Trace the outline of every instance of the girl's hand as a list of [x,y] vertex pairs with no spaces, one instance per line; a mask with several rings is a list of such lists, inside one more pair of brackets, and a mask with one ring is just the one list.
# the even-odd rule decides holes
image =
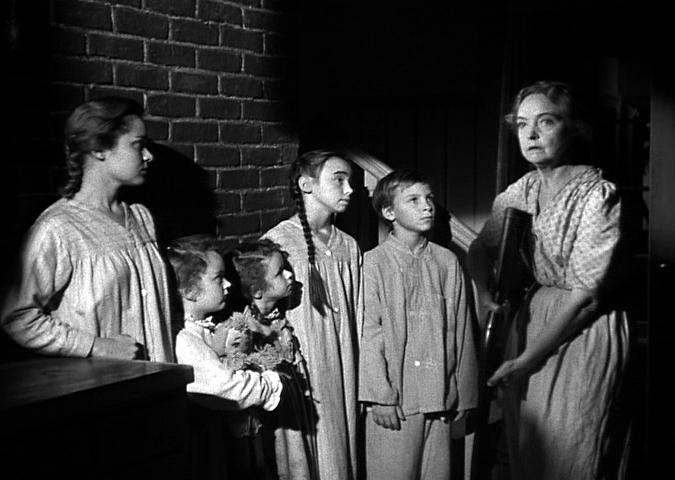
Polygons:
[[130,360],[135,359],[145,359],[146,355],[144,346],[128,335],[122,334],[115,334],[108,337],[95,337],[91,353],[91,357],[106,357],[124,359]]
[[509,386],[527,374],[530,369],[529,365],[519,357],[514,359],[505,361],[487,381],[488,386],[493,387],[498,385]]
[[371,412],[372,413],[374,422],[381,427],[392,430],[400,430],[400,422],[405,420],[402,410],[399,405],[385,405],[373,404]]

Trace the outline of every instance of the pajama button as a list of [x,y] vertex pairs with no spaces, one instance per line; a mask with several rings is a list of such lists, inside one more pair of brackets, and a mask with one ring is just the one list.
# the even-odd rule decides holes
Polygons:
[[421,363],[420,361],[414,361],[414,366],[418,367],[422,364]]
[[140,292],[143,297],[146,297],[148,295],[148,291],[147,290],[143,288]]
[[324,253],[329,257],[333,256],[332,255],[331,251],[328,250]]

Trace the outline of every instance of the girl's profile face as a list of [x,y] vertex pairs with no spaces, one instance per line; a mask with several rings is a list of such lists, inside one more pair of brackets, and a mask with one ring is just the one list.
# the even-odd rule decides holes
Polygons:
[[111,178],[121,186],[128,186],[139,185],[145,182],[148,165],[154,157],[147,148],[148,141],[145,124],[139,117],[133,116],[128,118],[127,131],[119,136],[115,145],[110,149],[102,152],[107,171]]
[[225,268],[223,259],[218,253],[211,251],[206,252],[207,263],[207,267],[201,278],[201,291],[196,300],[198,309],[205,314],[209,314],[221,310],[225,307],[225,301],[228,289],[232,285],[225,277]]
[[292,289],[294,282],[294,278],[293,274],[287,267],[285,260],[280,252],[273,252],[271,256],[265,261],[266,268],[265,277],[264,276],[266,287],[262,294],[263,299],[269,301],[277,301],[287,297],[292,293]]
[[348,207],[351,195],[353,191],[350,182],[352,171],[348,162],[341,158],[337,157],[333,157],[324,162],[317,179],[316,177],[311,179],[312,186],[311,195],[316,201],[331,213],[343,213]]
[[523,100],[518,109],[516,124],[519,143],[522,154],[527,161],[535,166],[555,165],[559,159],[558,154],[563,144],[564,136],[564,123],[561,109],[544,95],[536,93],[528,96]]

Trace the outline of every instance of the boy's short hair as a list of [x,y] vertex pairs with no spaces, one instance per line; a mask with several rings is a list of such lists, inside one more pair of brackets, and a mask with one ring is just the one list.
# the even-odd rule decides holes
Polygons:
[[391,172],[381,179],[375,187],[372,199],[372,205],[379,217],[390,223],[382,214],[382,210],[393,205],[395,197],[399,192],[396,190],[406,188],[418,183],[429,185],[429,183],[425,176],[417,171],[408,169],[398,169]]
[[276,252],[280,253],[285,262],[287,255],[278,244],[269,239],[264,238],[256,241],[243,243],[234,248],[232,252],[232,261],[238,276],[237,281],[241,294],[249,301],[252,301],[254,292],[267,289],[267,284],[265,278],[267,268],[264,264],[264,261],[269,258]]
[[208,266],[207,253],[210,252],[220,253],[215,236],[210,234],[197,234],[179,238],[171,243],[167,248],[167,254],[169,262],[173,270],[176,282],[176,286],[180,295],[185,298],[190,298],[200,294],[202,289],[201,284],[201,278]]

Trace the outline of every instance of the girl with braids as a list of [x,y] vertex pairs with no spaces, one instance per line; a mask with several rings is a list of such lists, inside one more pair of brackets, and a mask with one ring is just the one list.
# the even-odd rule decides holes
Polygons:
[[288,259],[301,286],[300,303],[287,310],[287,317],[299,342],[299,348],[307,363],[308,381],[316,415],[316,437],[318,470],[320,479],[354,479],[357,473],[356,454],[357,399],[356,392],[357,345],[360,335],[363,313],[361,252],[355,239],[336,228],[333,222],[334,216],[346,210],[353,190],[350,185],[351,169],[349,163],[332,151],[309,151],[294,162],[290,173],[291,191],[296,203],[297,214],[281,222],[264,235],[281,246],[289,255]]
[[76,108],[66,121],[65,140],[68,179],[62,197],[40,215],[27,234],[16,278],[6,294],[1,320],[2,328],[17,344],[39,354],[80,357],[95,356],[162,361],[173,361],[170,321],[170,298],[166,266],[157,247],[153,220],[148,210],[140,204],[127,205],[117,197],[121,187],[143,185],[152,155],[147,149],[148,142],[140,104],[127,99],[106,98],[85,103]]
[[238,275],[238,281],[242,295],[250,302],[244,313],[252,335],[252,347],[259,352],[269,350],[276,370],[285,374],[286,381],[281,403],[274,413],[263,418],[263,435],[273,437],[275,470],[279,479],[308,480],[316,478],[316,448],[310,409],[302,375],[306,376],[306,365],[297,348],[297,341],[290,326],[284,316],[285,301],[291,294],[295,284],[293,275],[279,246],[267,238],[254,242],[241,244],[233,250],[232,260]]

